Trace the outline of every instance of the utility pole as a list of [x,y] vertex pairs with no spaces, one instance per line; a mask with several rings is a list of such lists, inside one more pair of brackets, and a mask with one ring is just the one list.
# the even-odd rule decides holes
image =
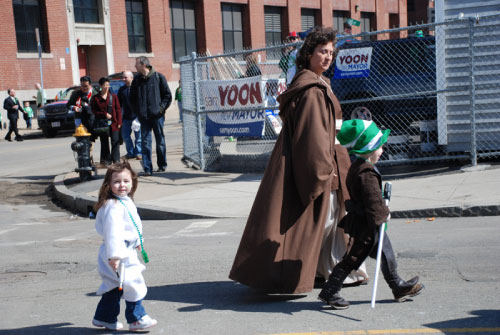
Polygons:
[[40,68],[40,79],[42,98],[42,102],[45,95],[44,88],[43,76],[42,57],[42,48],[40,39],[40,35],[39,28],[35,28],[36,40],[37,41],[38,53]]

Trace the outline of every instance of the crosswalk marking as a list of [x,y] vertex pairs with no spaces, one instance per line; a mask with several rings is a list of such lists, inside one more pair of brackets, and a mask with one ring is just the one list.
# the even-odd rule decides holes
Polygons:
[[186,227],[175,233],[175,235],[184,235],[188,234],[189,235],[195,232],[207,229],[213,226],[213,225],[217,223],[217,221],[202,221],[200,222],[194,222],[189,225]]
[[[175,233],[163,236],[153,236],[146,239],[150,240],[165,239],[184,237],[211,237],[232,235],[232,232],[208,232],[207,230],[215,225],[218,221],[214,220],[212,221],[205,221],[193,222]],[[95,234],[95,230],[93,229],[87,231],[54,239],[55,240],[44,241],[42,243],[59,242],[69,242],[77,240],[89,235]],[[36,243],[40,243],[43,241],[34,240],[33,241],[7,242],[0,242],[0,247],[15,246],[23,246]],[[0,235],[19,229],[22,226],[27,226],[39,224],[47,224],[42,222],[35,222],[29,223],[25,222],[25,223],[12,224],[20,227],[13,228],[0,231]]]
[[17,230],[18,229],[20,228],[10,228],[12,229],[8,229],[0,231],[0,235],[13,231]]
[[50,223],[46,222],[40,222],[32,221],[34,222],[31,222],[17,223],[11,225],[18,226],[24,226],[41,225],[46,225]]
[[174,234],[177,236],[181,236],[186,237],[184,236],[193,237],[199,237],[222,236],[226,236],[232,234],[229,232],[213,232],[215,233],[210,233],[192,234],[194,233],[186,234]]
[[224,236],[231,235],[233,232],[207,232],[205,231],[214,226],[218,221],[214,220],[215,221],[204,221],[194,222],[190,224],[184,228],[172,234],[161,236],[153,236],[146,239],[150,240],[167,239],[183,237],[203,237]]
[[20,246],[24,246],[37,243],[46,243],[49,241],[24,241],[22,242],[0,242],[0,247],[5,247]]
[[88,231],[79,233],[53,240],[56,242],[60,242],[73,241],[80,237],[91,234],[95,234],[95,230],[90,230]]

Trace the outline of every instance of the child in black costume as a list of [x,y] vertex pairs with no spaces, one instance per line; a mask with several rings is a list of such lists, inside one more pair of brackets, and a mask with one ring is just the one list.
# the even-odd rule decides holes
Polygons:
[[[346,184],[351,198],[346,204],[346,209],[348,213],[339,224],[350,235],[352,243],[348,252],[334,268],[318,297],[322,301],[328,304],[335,309],[345,309],[349,308],[349,302],[342,298],[339,294],[343,281],[352,270],[357,269],[368,256],[375,258],[377,249],[379,226],[390,218],[390,212],[382,196],[381,184],[381,176],[375,164],[379,159],[383,151],[382,146],[387,140],[390,130],[381,131],[373,121],[355,119],[344,122],[336,137],[342,145],[351,148],[350,153],[356,154],[357,158],[350,167],[346,180]],[[397,264],[389,237],[385,232],[381,257],[381,270],[386,281],[392,290],[395,300],[399,302],[405,301],[410,297],[420,294],[424,286],[418,282],[418,276],[406,281],[400,278],[396,271]]]

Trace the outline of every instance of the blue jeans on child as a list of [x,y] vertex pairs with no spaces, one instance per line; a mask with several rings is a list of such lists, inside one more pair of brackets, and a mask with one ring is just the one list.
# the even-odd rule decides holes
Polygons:
[[140,130],[134,131],[135,141],[135,145],[132,140],[131,135],[132,129],[131,127],[134,120],[123,119],[122,122],[122,128],[121,128],[123,140],[125,144],[128,157],[133,158],[142,153],[141,146],[141,134]]
[[[117,322],[117,318],[120,312],[120,300],[123,292],[116,288],[103,294],[95,312],[94,319],[105,322],[112,323]],[[125,315],[126,319],[129,324],[139,320],[147,314],[144,309],[142,305],[142,300],[138,300],[140,301],[132,302],[126,301],[126,306]]]

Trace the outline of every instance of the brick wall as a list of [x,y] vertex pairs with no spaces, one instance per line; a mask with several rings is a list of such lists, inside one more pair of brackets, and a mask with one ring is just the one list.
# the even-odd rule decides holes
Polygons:
[[[168,1],[156,0],[148,0],[146,6],[145,21],[146,29],[149,33],[149,40],[147,43],[149,50],[145,55],[149,57],[151,63],[155,70],[160,72],[166,76],[168,81],[178,81],[179,74],[179,70],[172,67],[173,59],[170,24],[170,9]],[[110,13],[113,48],[113,54],[116,72],[127,70],[135,71],[135,58],[144,54],[130,54],[129,51],[127,30],[125,1],[110,1]]]
[[[283,7],[283,39],[292,30],[301,31],[301,7],[317,9],[319,24],[332,25],[332,10],[349,10],[351,18],[359,20],[361,11],[376,12],[377,29],[388,29],[390,13],[399,15],[400,26],[404,26],[407,19],[406,0],[317,0],[311,1],[295,0],[199,0],[196,3],[196,16],[198,51],[203,52],[210,51],[213,55],[223,51],[221,2],[231,2],[243,5],[244,43],[246,47],[257,48],[265,46],[264,6],[276,6]],[[15,87],[21,100],[29,100],[34,93],[34,84],[40,80],[39,63],[36,53],[30,58],[18,57],[12,1],[0,1],[0,9],[5,20],[0,27],[0,38],[2,45],[0,52],[0,101],[6,97],[6,88]],[[67,15],[74,15],[66,11],[66,0],[40,0],[45,3],[48,43],[48,50],[43,59],[44,82],[48,98],[52,99],[56,91],[72,85],[71,62],[70,56],[66,51],[74,41],[69,41]],[[156,70],[166,75],[167,79],[174,87],[179,78],[179,66],[173,62],[169,1],[159,0],[146,0],[145,23],[149,38],[148,43],[149,50],[147,54]],[[113,53],[115,72],[126,70],[134,70],[135,59],[139,54],[129,54],[126,21],[125,1],[116,1],[110,0],[109,5]],[[61,59],[65,64],[66,70],[61,70]],[[353,27],[353,33],[358,33],[359,27]]]
[[[4,20],[0,26],[0,39],[2,43],[0,50],[0,98],[1,102],[7,95],[6,90],[11,87],[16,89],[21,100],[33,100],[31,96],[35,93],[34,84],[40,81],[40,67],[37,53],[31,54],[28,59],[26,54],[18,54],[12,1],[0,1],[0,7]],[[50,5],[46,7],[47,34],[49,38],[47,42],[48,46],[47,50],[42,61],[44,84],[45,88],[67,87],[72,85],[71,66],[70,55],[66,53],[66,47],[69,47],[66,10],[64,0],[50,1]],[[47,93],[47,98],[53,98],[54,89]],[[66,70],[61,70],[61,59],[64,59]]]

